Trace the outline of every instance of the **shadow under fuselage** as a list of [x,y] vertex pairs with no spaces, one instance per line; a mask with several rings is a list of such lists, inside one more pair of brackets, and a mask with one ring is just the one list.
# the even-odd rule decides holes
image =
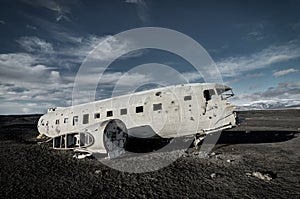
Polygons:
[[217,144],[248,144],[269,143],[282,142],[287,141],[292,139],[300,132],[292,131],[248,131],[250,132],[244,131],[226,131],[222,132],[218,140]]

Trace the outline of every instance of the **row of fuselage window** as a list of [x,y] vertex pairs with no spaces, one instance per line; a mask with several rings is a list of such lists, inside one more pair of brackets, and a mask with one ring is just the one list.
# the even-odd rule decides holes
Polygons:
[[[88,124],[89,122],[89,114],[83,114],[82,123],[83,124]],[[160,103],[156,104],[153,104],[153,111],[157,111],[162,110],[162,104]],[[72,125],[74,126],[78,124],[79,122],[79,116],[73,116],[73,118]],[[144,112],[144,107],[142,106],[137,106],[135,110],[136,113],[140,113]],[[127,108],[122,108],[124,109],[120,109],[120,115],[127,115]],[[106,117],[112,117],[114,114],[112,110],[106,112]],[[94,119],[100,119],[101,114],[99,113],[94,113]],[[64,118],[63,121],[64,125],[65,124],[69,123],[69,118]],[[56,125],[60,124],[60,120],[58,118],[55,123]]]
[[[162,110],[162,103],[157,103],[159,104],[153,104],[153,111],[157,111]],[[83,117],[82,124],[88,124],[89,122],[89,114],[83,114]],[[78,124],[79,122],[79,116],[73,116],[73,118],[72,125],[74,126]],[[144,111],[144,107],[142,106],[137,106],[135,112],[137,113],[141,113]],[[124,109],[120,109],[120,115],[127,115],[127,108],[122,108]],[[106,117],[111,117],[114,115],[112,110],[106,112]],[[184,96],[184,101],[188,101],[192,100],[192,96],[188,95],[189,96]],[[94,119],[100,119],[100,113],[95,113],[94,115]],[[69,118],[64,118],[63,122],[64,124],[69,123]],[[58,118],[55,123],[57,126],[60,122],[60,120]],[[205,93],[204,91],[204,95],[205,97]],[[173,101],[172,102],[173,104]]]

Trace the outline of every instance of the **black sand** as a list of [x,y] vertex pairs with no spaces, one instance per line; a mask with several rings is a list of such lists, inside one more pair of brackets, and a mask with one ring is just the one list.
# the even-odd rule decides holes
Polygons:
[[[131,198],[135,197],[144,198],[230,198],[300,198],[300,138],[299,134],[300,126],[300,110],[283,110],[281,111],[258,111],[240,112],[239,116],[243,124],[239,127],[222,133],[218,143],[213,149],[214,155],[208,158],[201,158],[195,155],[189,155],[180,158],[172,164],[158,171],[138,174],[120,172],[109,168],[93,158],[79,160],[72,158],[74,152],[68,151],[59,151],[51,149],[49,144],[37,145],[35,138],[38,134],[36,127],[38,115],[30,116],[0,116],[0,198],[88,198]],[[269,175],[272,180],[263,180],[253,176],[252,172],[258,172]]]

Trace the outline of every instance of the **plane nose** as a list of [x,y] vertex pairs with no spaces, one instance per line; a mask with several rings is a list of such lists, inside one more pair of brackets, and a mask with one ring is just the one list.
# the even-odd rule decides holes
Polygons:
[[46,133],[43,131],[45,131],[44,128],[45,124],[45,120],[44,116],[41,116],[38,121],[37,127],[39,132],[42,134]]
[[41,116],[38,121],[38,127],[42,126],[43,124],[44,116]]

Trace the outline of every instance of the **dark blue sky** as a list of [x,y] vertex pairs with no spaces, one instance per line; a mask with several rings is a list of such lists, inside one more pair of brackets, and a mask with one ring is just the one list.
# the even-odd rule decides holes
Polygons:
[[[71,104],[73,82],[77,72],[86,55],[102,41],[126,30],[142,27],[159,27],[173,29],[189,36],[201,44],[215,61],[225,83],[233,87],[236,96],[233,102],[240,105],[258,101],[279,101],[283,99],[293,103],[300,99],[300,82],[299,78],[300,62],[300,1],[288,1],[184,1],[117,0],[81,1],[77,0],[63,1],[21,0],[17,1],[9,0],[2,0],[0,8],[0,89],[1,97],[0,114],[44,112],[48,106],[67,106]],[[201,78],[195,78],[192,68],[186,61],[171,53],[150,49],[146,49],[129,55],[117,60],[106,73],[103,83],[98,89],[98,98],[106,97],[109,91],[120,77],[128,70],[138,65],[154,62],[168,65],[182,73],[186,73],[191,82],[201,82]],[[147,74],[134,74],[135,81],[143,84]],[[109,49],[118,48],[125,51],[126,46],[112,46],[109,42],[105,53],[110,53]]]

